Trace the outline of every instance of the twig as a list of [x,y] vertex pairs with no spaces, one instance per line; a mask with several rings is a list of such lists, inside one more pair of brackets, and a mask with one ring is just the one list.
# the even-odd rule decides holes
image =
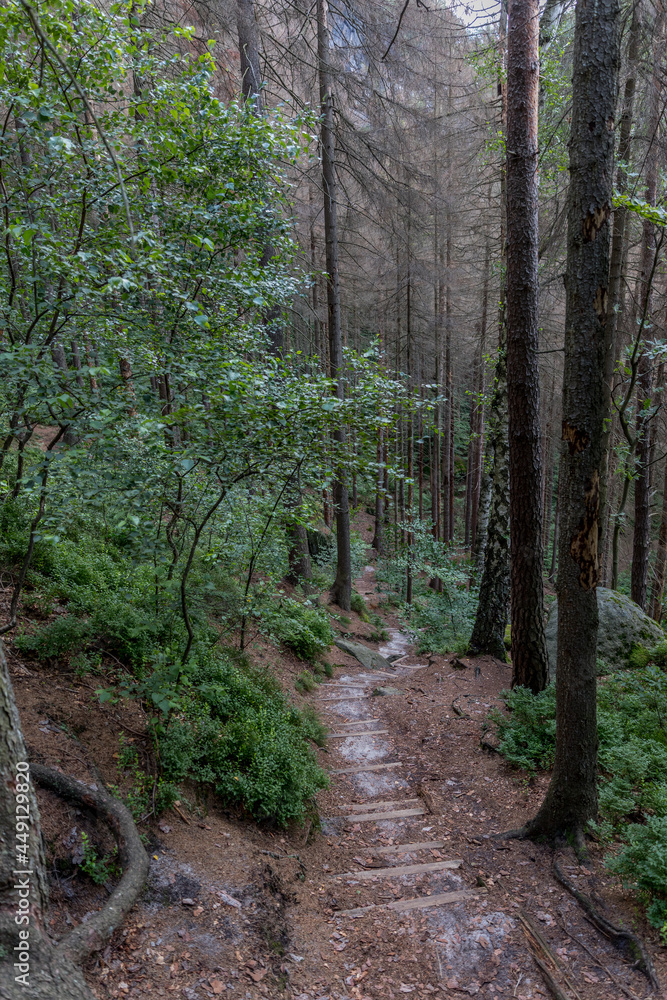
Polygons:
[[191,821],[185,816],[176,803],[172,803],[172,807],[179,816],[187,825],[191,825]]
[[[561,975],[577,1000],[582,1000],[574,984],[566,971],[561,964],[541,932],[536,926],[529,915],[523,910],[519,910],[519,918],[525,933],[529,933],[535,945],[550,962],[553,966]],[[538,957],[534,955],[535,959],[539,964]]]
[[589,899],[575,887],[573,883],[563,874],[557,860],[554,860],[554,871],[558,880],[579,903],[597,928],[614,943],[618,946],[622,943],[626,943],[634,954],[637,966],[646,975],[654,989],[660,991],[660,986],[651,960],[641,940],[633,933],[623,928],[617,927],[600,914]]
[[382,61],[385,60],[398,36],[401,27],[402,21],[409,5],[410,0],[406,0],[401,12],[399,18],[396,30],[385,52],[382,57]]
[[638,996],[630,989],[624,985],[586,944],[586,943],[569,932],[563,922],[559,922],[559,926],[564,933],[574,942],[588,953],[598,967],[602,969],[622,992],[631,1000],[639,1000]]

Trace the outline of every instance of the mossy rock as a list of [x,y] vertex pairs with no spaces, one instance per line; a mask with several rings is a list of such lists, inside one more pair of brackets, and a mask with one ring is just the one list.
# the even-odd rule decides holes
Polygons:
[[[633,665],[632,656],[633,650],[639,646],[649,649],[666,638],[663,630],[635,603],[629,597],[607,588],[598,588],[597,593],[599,616],[599,625],[596,658],[606,661],[612,671],[627,668]],[[550,678],[555,677],[556,667],[558,615],[557,602],[552,602],[546,627],[546,637]]]
[[362,644],[356,643],[341,639],[335,639],[335,645],[358,660],[366,669],[371,670],[375,669],[384,670],[390,670],[392,665],[387,659],[377,652]]

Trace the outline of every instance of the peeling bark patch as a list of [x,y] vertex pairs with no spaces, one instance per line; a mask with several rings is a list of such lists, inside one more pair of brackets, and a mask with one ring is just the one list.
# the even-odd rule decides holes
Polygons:
[[598,554],[599,489],[599,475],[598,470],[594,470],[593,474],[587,483],[584,500],[584,514],[570,543],[570,554],[580,568],[579,582],[583,590],[591,590],[597,585],[599,573]]
[[592,241],[596,239],[597,234],[609,217],[611,210],[611,205],[608,203],[597,208],[593,212],[589,211],[584,219],[582,226],[582,230],[583,236],[586,241]]
[[597,287],[594,302],[594,308],[597,316],[601,323],[605,323],[608,303],[608,296],[607,289],[600,286]]
[[581,431],[564,420],[562,426],[562,440],[567,441],[568,443],[570,454],[578,453],[584,450],[590,442],[590,435],[585,431]]

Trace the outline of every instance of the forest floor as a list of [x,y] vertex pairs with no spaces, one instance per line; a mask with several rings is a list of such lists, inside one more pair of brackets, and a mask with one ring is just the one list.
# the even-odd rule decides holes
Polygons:
[[[399,624],[378,601],[372,566],[355,584],[371,606],[384,615],[391,640],[378,646],[385,655],[403,654],[388,671],[368,671],[336,647],[329,658],[339,669],[305,699],[315,705],[333,734],[319,758],[332,777],[330,788],[318,796],[321,829],[312,824],[283,833],[266,831],[192,795],[192,809],[168,810],[149,832],[150,876],[144,895],[108,948],[86,970],[97,997],[270,998],[376,1000],[406,996],[529,1000],[552,995],[533,958],[536,937],[549,947],[559,968],[538,949],[567,998],[593,1000],[655,996],[644,976],[590,925],[578,904],[553,877],[554,850],[543,844],[495,839],[493,835],[519,826],[536,811],[548,779],[526,780],[493,751],[485,719],[510,681],[510,667],[488,658],[415,655]],[[90,681],[20,661],[9,643],[10,667],[30,756],[90,782],[87,761],[93,760],[107,781],[114,782],[120,730],[143,752],[146,728],[135,705],[99,706]],[[633,898],[602,867],[602,850],[592,843],[590,860],[582,867],[568,848],[558,854],[565,872],[610,920],[633,928],[645,937],[661,981],[667,984],[667,958]],[[59,935],[102,904],[108,890],[79,875],[60,877],[52,870],[53,932]],[[90,822],[73,808],[40,789],[41,817],[50,857],[70,857],[78,832]],[[378,649],[368,638],[373,630],[352,613],[351,638]],[[259,661],[275,663],[276,651],[259,643],[250,650]],[[282,656],[283,681],[293,677],[303,666]],[[374,696],[375,689],[388,686],[399,693]]]

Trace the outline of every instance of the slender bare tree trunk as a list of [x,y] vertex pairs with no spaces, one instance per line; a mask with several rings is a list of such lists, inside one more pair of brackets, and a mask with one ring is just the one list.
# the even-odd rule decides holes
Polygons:
[[663,611],[663,602],[667,561],[667,462],[665,462],[663,485],[663,490],[661,518],[652,590],[651,594],[650,615],[657,623],[661,623]]
[[[317,0],[317,13],[318,66],[321,109],[321,145],[327,277],[328,323],[331,377],[335,383],[336,397],[342,402],[344,398],[343,365],[339,276],[334,137],[333,87],[329,59],[328,0]],[[337,543],[337,558],[336,575],[331,592],[332,599],[344,610],[350,610],[351,594],[351,565],[349,501],[344,462],[346,446],[346,431],[344,425],[339,425],[332,436],[337,454],[333,490]]]
[[[650,541],[650,500],[651,406],[653,391],[653,364],[645,350],[640,357],[637,395],[636,448],[634,479],[634,523],[631,577],[631,598],[644,609],[646,603]],[[651,205],[656,204],[658,176],[658,135],[663,109],[661,86],[663,69],[664,41],[664,10],[661,0],[657,0],[653,37],[652,60],[653,71],[649,86],[649,112],[647,118],[649,149],[645,159],[646,202]],[[638,303],[644,328],[650,324],[656,248],[655,227],[648,219],[643,219],[642,250],[638,283],[639,289]]]
[[[615,366],[620,356],[619,318],[623,294],[627,239],[628,213],[624,205],[614,209],[611,247],[605,355],[605,384],[611,394]],[[630,157],[632,129],[641,27],[641,5],[639,0],[633,6],[627,46],[627,68],[619,130],[618,169],[616,179],[616,189],[623,194],[627,186],[627,167]],[[613,417],[603,430],[603,470],[601,474],[600,498],[601,516],[600,526],[601,538],[599,543],[601,552],[609,550],[609,537],[611,518],[611,506],[607,493],[611,470],[612,453],[610,446],[614,429]],[[606,577],[611,575],[604,559],[603,571]]]

